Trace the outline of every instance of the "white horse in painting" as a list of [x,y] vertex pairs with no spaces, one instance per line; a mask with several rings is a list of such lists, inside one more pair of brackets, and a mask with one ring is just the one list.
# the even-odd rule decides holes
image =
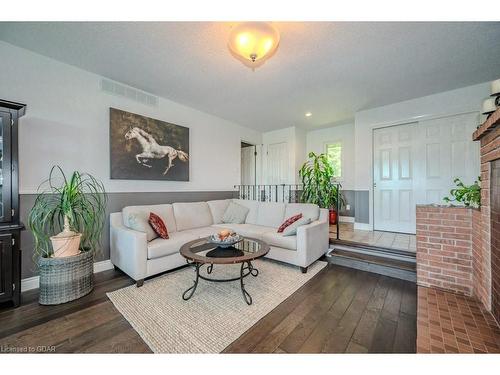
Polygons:
[[139,127],[133,127],[125,135],[125,139],[129,140],[134,138],[138,140],[142,148],[142,153],[136,155],[135,157],[138,163],[149,168],[153,167],[145,162],[149,159],[161,159],[168,156],[168,163],[167,167],[163,173],[165,176],[169,170],[173,165],[173,160],[176,158],[184,162],[189,161],[189,155],[181,150],[177,150],[172,147],[159,145],[151,135]]

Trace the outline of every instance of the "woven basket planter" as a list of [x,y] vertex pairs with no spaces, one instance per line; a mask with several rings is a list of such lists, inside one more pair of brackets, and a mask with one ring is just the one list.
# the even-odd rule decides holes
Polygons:
[[93,252],[87,251],[75,256],[55,258],[40,258],[38,262],[39,267],[40,281],[39,291],[40,289],[39,303],[43,305],[53,305],[65,303],[79,298],[89,293],[93,290],[93,265],[94,261]]

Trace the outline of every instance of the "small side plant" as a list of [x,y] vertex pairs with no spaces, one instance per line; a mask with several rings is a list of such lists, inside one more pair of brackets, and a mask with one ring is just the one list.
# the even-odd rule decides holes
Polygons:
[[463,183],[458,177],[453,180],[457,187],[450,190],[450,196],[442,199],[447,203],[456,202],[461,203],[467,207],[474,207],[479,208],[481,204],[481,193],[480,182],[481,180],[479,176],[478,179],[472,185],[468,186]]

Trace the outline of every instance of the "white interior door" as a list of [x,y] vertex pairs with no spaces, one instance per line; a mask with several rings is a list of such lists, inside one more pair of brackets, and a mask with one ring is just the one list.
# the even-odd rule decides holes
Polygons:
[[288,162],[289,160],[288,150],[288,146],[286,142],[280,143],[268,144],[267,157],[267,184],[275,185],[278,184],[287,184],[289,180],[288,172],[289,168]]
[[414,174],[415,170],[414,166],[416,150],[416,123],[402,125],[378,129],[374,130],[374,222],[376,230],[392,231],[410,233],[415,231],[415,216],[414,189],[415,183]]
[[415,204],[442,204],[444,198],[454,186],[453,180],[458,177],[466,184],[472,184],[480,173],[479,156],[479,146],[477,142],[473,142],[471,136],[478,122],[477,114],[469,113],[421,121],[417,123],[407,124],[378,129],[374,130],[374,187],[373,191],[374,203],[374,229],[394,232],[415,233]]
[[[288,144],[285,142],[268,144],[267,155],[267,167],[266,180],[268,185],[274,185],[289,184],[289,161]],[[285,201],[286,199],[284,190],[276,188],[269,188],[266,192],[267,199],[273,201]]]
[[256,154],[255,145],[250,147],[245,147],[241,148],[241,185],[254,185],[256,182],[256,157],[255,152]]

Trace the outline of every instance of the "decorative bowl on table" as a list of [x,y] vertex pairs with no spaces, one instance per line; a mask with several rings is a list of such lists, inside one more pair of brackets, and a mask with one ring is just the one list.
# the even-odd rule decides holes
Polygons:
[[241,241],[243,237],[234,232],[232,232],[227,230],[223,230],[218,233],[210,236],[209,235],[208,241],[219,246],[220,247],[225,248],[230,247]]

